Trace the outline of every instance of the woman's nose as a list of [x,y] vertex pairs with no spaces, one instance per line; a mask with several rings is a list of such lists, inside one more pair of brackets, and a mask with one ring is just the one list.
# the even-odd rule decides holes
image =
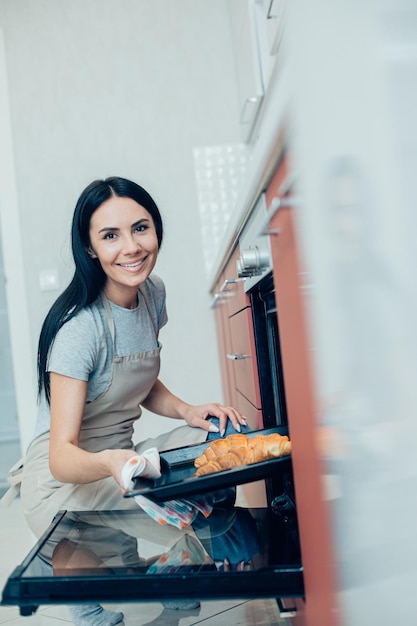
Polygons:
[[130,255],[137,253],[141,248],[139,241],[132,236],[127,236],[124,241],[123,252]]

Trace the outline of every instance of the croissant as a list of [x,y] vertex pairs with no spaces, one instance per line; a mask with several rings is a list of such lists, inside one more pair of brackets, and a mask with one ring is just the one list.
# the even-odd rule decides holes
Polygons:
[[291,442],[288,437],[274,433],[269,435],[264,435],[260,434],[251,438],[244,434],[234,434],[222,439],[218,439],[211,442],[202,455],[195,459],[194,464],[197,470],[194,475],[201,476],[227,469],[243,466],[272,458],[280,457],[291,453]]

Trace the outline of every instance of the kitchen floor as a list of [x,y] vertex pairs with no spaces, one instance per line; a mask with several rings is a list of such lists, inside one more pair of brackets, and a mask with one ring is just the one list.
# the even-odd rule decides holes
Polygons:
[[[161,603],[122,603],[105,605],[105,608],[121,611],[125,614],[124,626],[189,626],[200,624],[207,626],[270,626],[291,626],[288,619],[280,618],[275,600],[244,600],[202,601],[200,609],[187,611],[164,609]],[[20,500],[16,499],[8,508],[0,506],[0,589],[2,590],[9,575],[23,559],[35,543],[35,538],[27,527],[22,513]],[[17,607],[0,607],[0,625],[5,624],[9,626],[64,626],[71,623],[68,610],[65,606],[49,606],[40,606],[38,610],[32,617],[21,617]]]

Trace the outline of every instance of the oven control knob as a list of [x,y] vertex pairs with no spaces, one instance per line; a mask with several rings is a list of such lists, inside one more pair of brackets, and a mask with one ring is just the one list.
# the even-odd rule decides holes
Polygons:
[[237,261],[237,273],[239,277],[250,277],[261,273],[265,268],[269,267],[270,263],[269,257],[267,253],[261,251],[256,247],[243,249],[241,252],[240,257]]

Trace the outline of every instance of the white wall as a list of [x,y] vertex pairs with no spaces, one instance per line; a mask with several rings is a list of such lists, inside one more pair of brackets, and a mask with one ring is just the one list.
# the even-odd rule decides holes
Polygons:
[[[161,378],[175,393],[194,403],[222,399],[213,324],[207,291],[193,165],[193,147],[239,142],[235,78],[226,0],[100,0],[0,0],[0,24],[4,37],[17,203],[19,229],[16,250],[21,246],[23,272],[15,274],[9,257],[9,290],[24,280],[24,310],[30,345],[14,356],[15,363],[31,361],[32,372],[24,374],[28,389],[33,383],[38,335],[43,318],[59,291],[40,291],[39,272],[57,269],[62,290],[73,273],[68,240],[71,216],[78,194],[92,179],[114,174],[130,177],[146,187],[158,203],[165,220],[166,236],[156,270],[166,281],[170,322],[161,337],[163,345]],[[35,416],[35,404],[25,405],[20,397],[21,436],[24,448],[30,438]]]

